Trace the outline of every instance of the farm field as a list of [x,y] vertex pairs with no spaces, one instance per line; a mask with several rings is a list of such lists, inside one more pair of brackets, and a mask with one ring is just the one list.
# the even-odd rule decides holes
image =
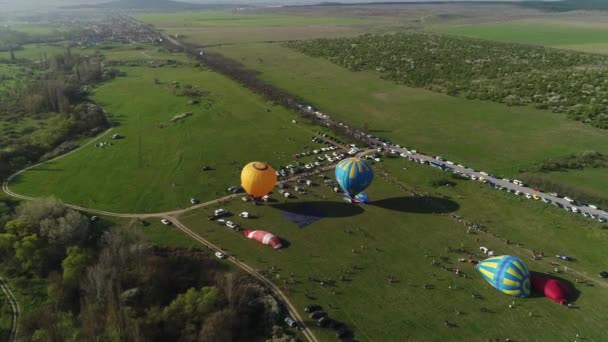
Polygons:
[[215,47],[210,49],[242,63],[249,68],[260,71],[260,77],[279,87],[296,94],[323,112],[359,127],[368,126],[370,133],[389,139],[404,146],[421,150],[429,154],[439,154],[445,158],[491,172],[512,176],[536,162],[570,153],[593,149],[603,151],[608,145],[608,137],[603,130],[587,127],[580,123],[570,121],[563,115],[526,107],[509,107],[502,104],[453,97],[424,90],[397,85],[390,81],[381,79],[376,72],[352,72],[320,58],[312,58],[276,44],[240,44],[228,46]]
[[[189,206],[192,197],[203,201],[223,196],[227,187],[238,184],[241,167],[251,160],[269,161],[274,165],[284,165],[293,161],[292,154],[299,152],[309,144],[310,138],[318,129],[299,123],[295,126],[291,121],[299,118],[294,113],[266,102],[228,79],[213,72],[195,69],[190,64],[185,66],[160,68],[130,67],[120,68],[128,75],[98,87],[94,98],[111,114],[116,127],[100,140],[113,144],[102,148],[90,144],[78,152],[57,161],[45,164],[18,177],[11,187],[16,192],[34,196],[55,195],[68,203],[117,212],[156,212]],[[188,105],[189,98],[175,95],[180,91],[175,82],[185,87],[189,84],[203,93],[200,105]],[[175,123],[169,123],[173,116],[191,111],[193,115]],[[118,132],[124,139],[112,140],[109,136]],[[202,172],[201,166],[209,166],[213,170]]]
[[493,23],[455,26],[439,25],[431,29],[440,32],[484,39],[546,46],[592,53],[608,53],[608,19],[604,17],[590,17],[579,16],[572,18],[527,19]]
[[248,42],[283,41],[294,39],[309,39],[321,37],[331,37],[352,36],[375,30],[380,26],[390,25],[388,21],[382,18],[361,18],[355,17],[313,16],[259,14],[243,14],[228,12],[196,12],[192,13],[156,14],[143,14],[135,16],[138,20],[155,25],[167,34],[181,36],[180,40],[194,44],[207,45],[230,44]]
[[133,43],[129,44],[105,44],[98,48],[88,48],[76,50],[73,52],[83,55],[94,55],[99,53],[104,56],[105,61],[110,62],[136,62],[162,60],[173,60],[185,63],[191,63],[189,57],[183,54],[177,54],[168,52],[160,46],[155,46],[146,44]]
[[[257,206],[236,200],[221,206],[235,215],[243,210],[257,217],[246,221],[235,216],[228,218],[250,229],[268,230],[285,240],[287,247],[278,251],[246,239],[241,234],[206,219],[216,206],[185,213],[179,220],[196,232],[252,266],[266,272],[274,267],[275,272],[267,276],[281,286],[287,286],[286,293],[300,309],[311,303],[321,304],[331,317],[343,321],[352,328],[358,340],[381,340],[385,341],[454,339],[463,340],[495,339],[530,340],[559,339],[580,334],[593,341],[601,337],[601,318],[606,299],[602,294],[606,284],[597,279],[595,270],[607,261],[600,251],[608,236],[597,224],[567,214],[559,210],[536,203],[526,206],[520,198],[492,190],[479,183],[456,181],[453,188],[434,188],[429,185],[434,180],[445,178],[446,174],[402,160],[391,160],[376,165],[377,178],[367,192],[371,199],[369,205],[350,205],[323,186],[309,187],[310,193],[296,200],[284,200]],[[542,250],[548,255],[560,252],[575,255],[578,261],[571,266],[592,279],[594,286],[576,285],[581,294],[576,302],[578,310],[569,310],[543,298],[515,299],[495,291],[468,265],[457,260],[469,256],[465,253],[448,252],[447,248],[463,248],[474,252],[481,244],[500,253],[520,256],[532,270],[542,272],[554,270],[547,261],[531,261],[531,250]],[[452,212],[470,221],[485,224],[491,233],[467,234],[465,227],[449,217]],[[317,216],[315,222],[301,228],[287,217],[294,214]],[[468,276],[462,278],[431,264],[433,260],[449,267],[458,268]],[[331,331],[318,329],[314,332],[323,340],[333,340]],[[569,273],[561,276],[571,282],[582,275]],[[336,285],[322,286],[316,280],[331,279]],[[394,179],[390,185],[381,175],[385,170]],[[411,196],[410,190],[426,193],[424,198]],[[395,181],[403,183],[407,191],[398,190]],[[296,282],[284,284],[292,272]],[[471,299],[473,293],[481,294],[483,300]],[[445,320],[456,325],[453,329],[444,326]],[[386,280],[388,274],[397,281],[389,284]],[[506,238],[514,242],[510,246],[501,242]],[[487,308],[491,313],[480,313],[481,307]],[[424,284],[431,284],[435,289],[425,289]],[[515,308],[508,307],[515,300]]]

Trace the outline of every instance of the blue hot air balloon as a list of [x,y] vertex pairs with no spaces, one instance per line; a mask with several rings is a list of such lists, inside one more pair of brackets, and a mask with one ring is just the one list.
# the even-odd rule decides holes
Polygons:
[[482,261],[477,265],[477,269],[486,280],[499,291],[517,297],[528,297],[530,294],[530,274],[525,264],[519,258],[508,255],[503,255],[490,258]]
[[355,157],[342,160],[336,167],[335,173],[337,182],[344,191],[352,198],[367,188],[372,182],[374,175],[372,167],[368,161]]

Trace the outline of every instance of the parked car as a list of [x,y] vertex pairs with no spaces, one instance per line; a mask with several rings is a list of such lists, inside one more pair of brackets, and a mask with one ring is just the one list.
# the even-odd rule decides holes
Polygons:
[[224,209],[220,209],[222,208],[215,210],[214,212],[214,216],[216,217],[220,217],[228,214],[228,212]]
[[328,314],[321,310],[318,310],[311,313],[310,313],[309,317],[312,319],[318,319],[328,316],[326,315]]
[[602,278],[608,278],[608,271],[601,271],[603,272],[599,272],[599,276]]
[[487,247],[482,247],[484,246],[480,247],[479,246],[480,251],[485,254],[487,254],[489,250]]
[[215,256],[220,259],[224,259],[228,257],[225,254],[218,251],[218,252],[215,253]]
[[295,327],[297,326],[297,322],[291,318],[290,317],[286,317],[284,320],[285,323],[290,327]]
[[329,317],[325,316],[318,319],[317,323],[319,327],[324,328],[328,327],[330,325],[332,320]]
[[191,198],[190,201],[190,203],[194,205],[199,203],[199,200],[195,198]]
[[350,335],[351,334],[350,330],[346,327],[339,328],[341,329],[336,330],[336,336],[338,339],[342,339]]
[[165,225],[170,225],[172,224],[171,221],[170,221],[167,219],[161,219],[161,223]]
[[239,227],[237,226],[239,225],[231,221],[227,221],[226,224],[226,226],[232,229]]
[[557,258],[567,261],[571,261],[572,259],[572,258],[566,255],[563,255],[560,254],[556,255],[556,257]]
[[94,216],[90,217],[90,222],[95,222],[99,219],[98,216]]
[[315,304],[312,304],[305,307],[304,310],[306,313],[310,313],[321,310],[323,308],[319,305]]

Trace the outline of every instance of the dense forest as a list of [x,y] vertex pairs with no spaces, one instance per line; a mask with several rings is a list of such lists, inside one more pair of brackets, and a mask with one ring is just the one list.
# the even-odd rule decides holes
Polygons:
[[600,128],[608,129],[608,57],[604,56],[577,53],[526,45],[496,42],[459,37],[426,33],[400,33],[379,35],[364,35],[360,37],[287,42],[286,46],[315,57],[321,57],[354,71],[375,70],[381,73],[384,78],[413,87],[422,87],[452,95],[461,95],[471,99],[491,100],[509,105],[533,105],[539,108],[567,114],[570,118],[584,122]]
[[36,294],[31,284],[43,283],[47,287],[38,307],[21,317],[20,339],[24,341],[265,341],[269,336],[275,341],[292,341],[293,337],[287,334],[278,326],[283,308],[270,292],[248,275],[233,271],[216,261],[207,250],[159,247],[151,245],[138,230],[121,228],[101,220],[92,221],[84,215],[63,205],[59,200],[50,198],[22,204],[12,209],[13,203],[0,202],[0,268],[2,273],[15,281],[15,285],[22,289],[32,289],[31,296]]

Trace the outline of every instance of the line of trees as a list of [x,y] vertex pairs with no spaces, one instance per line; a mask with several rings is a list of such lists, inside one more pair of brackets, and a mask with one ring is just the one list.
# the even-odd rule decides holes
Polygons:
[[548,160],[541,163],[535,171],[547,172],[556,171],[562,171],[579,169],[590,168],[608,168],[608,155],[594,151],[586,151],[586,152],[568,155],[564,157]]
[[289,42],[284,45],[315,57],[321,57],[354,71],[367,70],[377,70],[385,78],[400,84],[416,87],[422,87],[452,95],[461,95],[471,99],[491,100],[509,105],[533,105],[539,108],[567,114],[570,118],[584,122],[600,128],[608,128],[608,57],[588,54],[570,52],[534,46],[478,40],[469,38],[416,32],[378,35],[370,34],[352,38],[322,39]]

